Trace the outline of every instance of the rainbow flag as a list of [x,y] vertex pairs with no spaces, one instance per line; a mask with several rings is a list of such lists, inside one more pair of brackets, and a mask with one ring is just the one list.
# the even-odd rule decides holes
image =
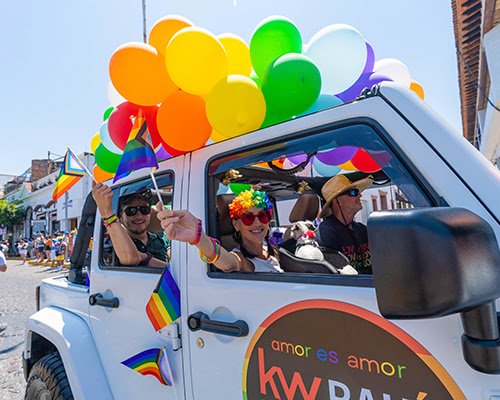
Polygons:
[[144,168],[158,169],[158,164],[147,126],[146,120],[140,109],[137,117],[136,117],[128,139],[127,143],[120,160],[113,182],[114,183],[127,176],[133,171]]
[[172,378],[172,374],[168,358],[166,354],[165,347],[161,348],[163,349],[153,348],[149,349],[137,354],[122,362],[122,364],[130,368],[143,375],[151,375],[157,378],[160,383],[171,387],[173,382]]
[[155,289],[146,306],[146,312],[155,330],[158,331],[179,318],[181,314],[180,307],[180,290],[171,273],[168,265],[164,271]]
[[84,176],[86,172],[84,168],[82,168],[81,163],[77,156],[69,149],[68,149],[65,155],[63,164],[58,177],[56,183],[52,196],[53,201],[55,202],[65,193],[72,187]]

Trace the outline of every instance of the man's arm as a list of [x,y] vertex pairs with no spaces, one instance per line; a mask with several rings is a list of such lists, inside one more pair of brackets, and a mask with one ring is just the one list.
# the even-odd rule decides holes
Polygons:
[[[113,247],[121,264],[124,265],[141,265],[142,261],[148,257],[147,254],[138,251],[134,243],[121,223],[118,221],[108,226],[107,229],[111,239]],[[93,185],[92,193],[102,217],[105,218],[109,217],[113,214],[112,205],[113,191],[107,186],[100,183]]]
[[0,272],[5,272],[7,269],[6,260],[4,255],[2,251],[0,249]]

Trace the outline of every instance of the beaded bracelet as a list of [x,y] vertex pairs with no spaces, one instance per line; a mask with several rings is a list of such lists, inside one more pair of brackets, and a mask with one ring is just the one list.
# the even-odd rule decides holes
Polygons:
[[202,234],[202,222],[199,218],[198,220],[197,225],[197,230],[196,235],[197,235],[194,241],[189,243],[191,245],[197,245],[199,242],[201,238]]
[[200,249],[199,254],[199,255],[202,261],[209,264],[213,264],[214,263],[219,259],[221,251],[221,247],[220,243],[217,239],[210,237],[209,238],[213,244],[214,250],[214,255],[212,259],[210,259],[204,255],[201,251]]
[[105,227],[108,227],[115,222],[119,221],[118,217],[114,214],[109,217],[103,220]]

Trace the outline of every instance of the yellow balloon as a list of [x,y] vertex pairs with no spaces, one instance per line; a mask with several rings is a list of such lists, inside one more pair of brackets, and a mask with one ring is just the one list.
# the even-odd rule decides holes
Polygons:
[[178,89],[174,84],[168,75],[165,65],[163,57],[159,56],[157,51],[152,45],[135,42],[130,42],[119,47],[113,54],[110,59],[109,68],[110,77],[113,85],[122,96],[131,102],[138,105],[151,106],[162,102],[162,100]]
[[158,53],[162,56],[164,56],[166,48],[171,38],[180,30],[193,25],[191,21],[181,16],[175,15],[168,15],[158,20],[152,28],[149,36],[148,43],[157,49]]
[[266,112],[266,105],[264,97],[260,89],[255,82],[248,77],[241,75],[231,75],[226,78],[219,81],[213,88],[207,96],[206,111],[208,119],[215,131],[224,136],[232,137],[255,130],[259,129],[265,118]]
[[338,165],[338,167],[344,169],[342,170],[351,171],[355,171],[358,169],[350,162],[352,161],[348,161],[342,164]]
[[410,89],[416,93],[421,99],[422,100],[424,100],[424,91],[422,87],[419,82],[412,80],[410,84]]
[[91,148],[91,152],[94,153],[97,148],[101,143],[100,134],[99,132],[98,132],[94,134],[91,140],[90,146]]
[[221,134],[214,130],[212,130],[210,137],[211,140],[216,143],[217,142],[223,141],[228,139],[228,137]]
[[252,67],[249,48],[242,38],[234,34],[228,33],[218,35],[218,38],[224,47],[228,58],[228,74],[238,74],[246,76],[250,76],[252,69]]
[[168,72],[171,78],[177,86],[187,93],[203,96],[207,94],[218,81],[227,76],[228,72],[228,62],[226,53],[223,46],[219,40],[207,30],[197,27],[188,27],[181,30],[174,35],[167,46],[165,54],[165,61]]

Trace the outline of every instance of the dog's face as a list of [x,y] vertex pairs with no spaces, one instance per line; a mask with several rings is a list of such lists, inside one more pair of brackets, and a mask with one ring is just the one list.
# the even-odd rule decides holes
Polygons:
[[291,228],[291,234],[294,239],[297,240],[310,230],[313,231],[315,230],[314,224],[310,221],[299,221],[295,223],[294,223]]

